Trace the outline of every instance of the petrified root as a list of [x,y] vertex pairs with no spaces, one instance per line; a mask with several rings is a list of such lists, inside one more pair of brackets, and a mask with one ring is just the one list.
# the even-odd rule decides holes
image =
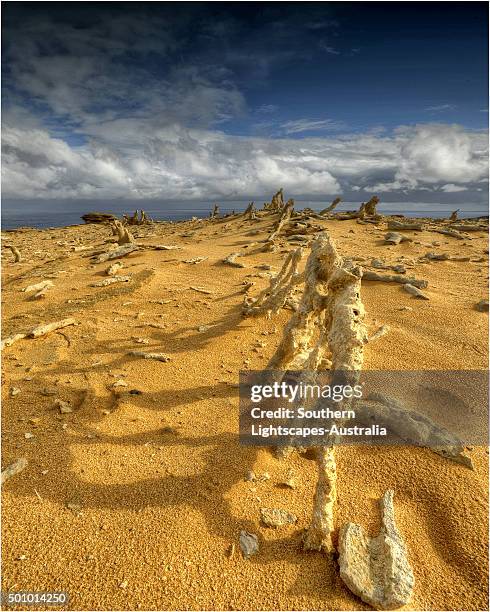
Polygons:
[[244,217],[249,220],[252,220],[256,218],[256,210],[254,202],[251,202],[247,207],[243,214]]
[[276,212],[280,210],[284,207],[283,188],[280,188],[278,192],[274,194],[271,200],[270,204],[264,204],[264,208],[271,211]]
[[413,572],[409,563],[405,544],[396,526],[393,505],[393,490],[388,490],[380,500],[382,523],[380,534],[373,539],[368,536],[362,526],[349,522],[341,528],[339,535],[339,556],[340,576],[349,589],[362,600],[377,609],[396,609],[408,603],[412,597],[414,582]]
[[449,236],[455,238],[459,240],[463,240],[464,236],[457,231],[453,230],[440,228],[431,227],[426,229],[429,231]]
[[33,285],[29,285],[21,291],[28,293],[34,291],[38,292],[52,287],[54,286],[53,282],[50,280],[45,280]]
[[164,251],[175,250],[182,250],[183,247],[176,245],[151,244],[138,244],[139,249],[154,250],[160,250]]
[[359,210],[359,215],[361,219],[365,216],[376,216],[377,214],[376,208],[379,202],[379,198],[376,196],[372,196],[368,202],[362,203]]
[[395,245],[406,241],[410,241],[412,240],[408,237],[403,235],[397,232],[389,232],[385,234],[384,239],[386,243]]
[[422,223],[398,222],[400,221],[390,220],[387,226],[389,230],[394,230],[396,231],[402,230],[422,231],[423,227]]
[[109,276],[113,276],[123,267],[123,263],[119,261],[118,261],[113,264],[111,264],[107,269],[106,267],[105,273]]
[[75,319],[70,317],[57,322],[37,326],[27,333],[27,337],[32,338],[36,338],[44,336],[53,331],[67,327],[68,326],[75,325],[79,324]]
[[203,261],[208,259],[208,257],[204,256],[198,256],[198,257],[182,260],[183,263],[192,264],[196,265],[197,264],[202,262]]
[[122,282],[131,282],[131,275],[115,275],[110,278],[102,280],[98,282],[90,284],[90,287],[103,287]]
[[112,229],[118,237],[118,243],[120,246],[128,244],[131,244],[135,242],[134,238],[127,227],[124,226],[119,220],[115,220],[111,225]]
[[94,263],[102,263],[106,261],[121,258],[139,249],[139,246],[133,243],[129,244],[123,245],[111,251],[100,254],[93,259]]
[[271,279],[270,286],[263,290],[251,304],[247,303],[243,314],[254,316],[266,313],[269,318],[272,313],[277,313],[286,303],[291,296],[297,285],[301,283],[304,279],[303,275],[298,273],[298,267],[303,255],[303,250],[301,247],[288,254],[279,273]]
[[222,260],[222,263],[229,265],[233,267],[242,268],[246,268],[245,264],[236,261],[236,258],[244,255],[244,253],[240,252],[236,252],[232,253]]
[[392,274],[394,275],[386,275],[380,274],[370,271],[364,270],[362,278],[365,280],[371,281],[388,282],[393,282],[403,284],[410,284],[415,287],[421,288],[425,288],[428,286],[428,282],[425,280],[420,279],[420,280],[413,277],[407,277],[400,275]]
[[413,285],[412,281],[410,281],[404,284],[403,285],[403,289],[415,297],[420,299],[429,300],[430,298],[425,294],[416,286]]
[[373,335],[368,338],[368,342],[372,342],[375,341],[385,335],[390,331],[390,327],[387,325],[382,325]]
[[268,241],[272,241],[278,236],[282,229],[284,225],[288,222],[291,217],[292,212],[294,207],[294,200],[290,199],[283,208],[279,219],[273,231],[269,236]]
[[368,425],[374,422],[385,427],[389,433],[394,435],[410,444],[427,448],[439,455],[473,469],[473,465],[470,457],[464,455],[464,445],[458,437],[445,428],[439,425],[423,414],[405,407],[396,399],[377,393],[373,393],[364,400],[360,401],[356,404],[356,415],[361,423]]
[[488,232],[488,226],[469,224],[450,224],[449,229],[457,231],[472,232]]
[[6,248],[10,249],[12,253],[14,256],[14,263],[17,263],[22,261],[22,257],[20,252],[17,247],[16,247],[12,245],[7,245]]
[[372,259],[370,265],[375,268],[379,269],[388,270],[392,270],[400,274],[406,274],[406,269],[403,265],[399,264],[395,265],[385,264],[382,260],[376,259]]
[[333,201],[328,207],[324,209],[319,212],[320,215],[325,215],[334,210],[341,201],[342,201],[340,197],[336,197]]
[[[367,340],[366,329],[364,325],[364,308],[360,298],[361,269],[347,265],[338,254],[330,237],[324,232],[314,242],[304,271],[305,287],[301,303],[286,327],[280,345],[267,366],[268,370],[290,370],[302,368],[308,377],[308,370],[316,370],[322,362],[328,347],[332,354],[332,370],[342,370],[344,375],[353,385],[358,379],[363,360],[363,347]],[[306,548],[332,550],[331,534],[334,528],[334,508],[336,497],[336,467],[333,446],[316,448],[318,476],[311,524],[305,535],[304,542]],[[320,335],[314,344],[315,331],[320,327]]]
[[220,212],[219,206],[216,204],[215,204],[211,213],[210,211],[210,218],[215,218],[219,216]]
[[6,347],[12,346],[16,341],[26,338],[38,338],[58,329],[77,324],[77,321],[73,318],[68,318],[57,322],[37,326],[30,330],[30,331],[18,333],[8,337],[1,341],[0,346],[0,350],[2,350]]
[[460,209],[456,209],[458,210],[453,211],[448,219],[452,222],[456,221],[458,217],[458,213]]
[[330,553],[333,549],[332,538],[332,532],[334,528],[334,509],[337,495],[336,486],[337,477],[335,455],[333,446],[327,447],[319,447],[315,449],[316,460],[318,469],[318,475],[313,506],[313,511],[311,523],[304,535],[303,542],[305,549],[310,550],[324,550]]
[[5,481],[24,470],[27,466],[28,462],[26,458],[20,458],[11,464],[1,471],[1,484],[3,485]]
[[171,358],[167,355],[163,353],[153,353],[135,350],[128,353],[129,356],[139,357],[145,359],[158,360],[156,361],[166,362],[170,361]]

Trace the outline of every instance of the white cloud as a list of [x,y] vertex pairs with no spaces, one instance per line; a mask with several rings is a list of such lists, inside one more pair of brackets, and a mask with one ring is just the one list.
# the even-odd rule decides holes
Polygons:
[[359,190],[374,192],[425,190],[451,192],[454,188],[475,189],[487,176],[487,139],[484,133],[468,131],[458,126],[425,125],[401,128],[390,134],[356,134],[325,138],[281,138],[273,139],[231,136],[217,130],[189,129],[177,124],[158,126],[143,118],[109,120],[85,126],[90,141],[81,146],[73,146],[32,125],[4,124],[3,143],[3,196],[10,198],[85,198],[238,199],[270,193],[282,185],[291,196],[306,195],[321,196]]
[[296,120],[292,120],[284,122],[280,126],[285,134],[292,134],[305,132],[338,130],[344,128],[345,124],[342,122],[336,121],[329,119],[321,120],[300,119]]
[[433,112],[440,112],[448,110],[453,110],[457,108],[457,106],[453,104],[449,104],[447,103],[445,104],[444,104],[432,106],[425,108],[426,111]]
[[442,191],[446,193],[454,193],[458,192],[467,191],[468,189],[467,187],[450,183],[443,185],[441,188]]

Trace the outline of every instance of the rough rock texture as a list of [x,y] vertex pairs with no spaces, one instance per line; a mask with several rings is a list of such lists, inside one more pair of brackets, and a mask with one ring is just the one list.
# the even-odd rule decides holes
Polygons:
[[22,457],[17,460],[13,463],[6,467],[1,473],[1,484],[3,485],[4,482],[10,478],[24,470],[27,467],[28,463],[27,459]]
[[368,536],[362,526],[349,522],[341,528],[339,535],[339,556],[340,576],[349,589],[361,599],[377,609],[395,609],[409,603],[413,593],[414,577],[408,560],[406,546],[395,524],[393,501],[393,490],[388,490],[380,500],[382,523],[380,534],[373,539]]
[[244,558],[247,559],[251,556],[257,553],[259,549],[258,537],[254,534],[252,534],[244,530],[242,530],[240,534],[239,542]]
[[268,527],[277,528],[293,524],[297,522],[297,518],[294,514],[282,509],[270,508],[260,508],[260,516],[262,523]]

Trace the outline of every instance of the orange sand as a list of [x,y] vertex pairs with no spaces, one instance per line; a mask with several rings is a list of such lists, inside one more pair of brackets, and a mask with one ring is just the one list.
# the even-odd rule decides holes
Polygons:
[[[227,254],[267,235],[247,236],[251,229],[267,230],[269,221],[251,222],[241,220],[163,224],[135,230],[147,244],[178,244],[183,250],[137,252],[123,259],[121,274],[133,274],[132,283],[92,289],[89,284],[103,279],[107,263],[91,266],[87,251],[72,252],[72,245],[101,246],[110,236],[109,228],[95,225],[8,233],[8,241],[20,248],[26,263],[13,264],[10,252],[3,252],[3,336],[72,315],[81,323],[36,340],[22,340],[3,351],[3,467],[25,455],[29,467],[6,483],[3,492],[3,590],[67,590],[72,610],[144,609],[350,610],[369,609],[343,586],[333,562],[321,553],[304,553],[301,548],[301,533],[308,523],[316,477],[315,463],[297,455],[281,462],[264,449],[241,447],[237,438],[238,416],[237,382],[239,369],[264,367],[276,347],[290,311],[284,310],[273,319],[241,317],[242,283],[262,262],[280,268],[283,253],[261,253],[240,259],[247,267],[239,270],[219,263]],[[487,576],[488,448],[471,449],[474,472],[423,449],[344,447],[338,449],[338,526],[350,519],[375,531],[379,520],[376,501],[387,488],[395,488],[395,508],[399,528],[405,538],[416,581],[411,610],[488,610]],[[391,332],[365,348],[365,369],[486,369],[488,314],[475,311],[474,305],[487,295],[487,234],[475,234],[466,242],[424,231],[412,236],[422,244],[380,245],[385,230],[351,221],[326,221],[341,254],[384,258],[393,264],[401,254],[416,261],[408,272],[429,280],[429,301],[416,300],[395,284],[363,282],[362,295],[370,332],[387,323]],[[259,525],[259,507],[284,507],[299,516],[297,525],[273,531]],[[238,536],[242,528],[260,535],[260,553],[246,562],[239,553]],[[417,263],[416,259],[432,249],[486,261]],[[21,289],[54,274],[54,286],[42,301],[31,301]],[[134,348],[170,354],[170,363],[136,359],[125,354]],[[295,491],[277,487],[291,467],[299,482]],[[76,411],[62,416],[53,406],[56,398],[71,402]],[[248,470],[271,475],[265,482],[245,482],[244,477]],[[267,278],[256,277],[252,295],[267,284]],[[196,265],[181,262],[197,255],[209,258]],[[117,380],[126,380],[128,386],[110,390]],[[213,294],[198,293],[188,287],[202,286]],[[226,553],[233,542],[237,547],[231,559]],[[137,344],[135,338],[149,339],[149,345]],[[11,386],[22,391],[11,399]],[[254,351],[258,339],[267,345]],[[148,321],[164,328],[143,327]],[[196,229],[194,237],[180,236]],[[199,325],[213,326],[199,333]]]

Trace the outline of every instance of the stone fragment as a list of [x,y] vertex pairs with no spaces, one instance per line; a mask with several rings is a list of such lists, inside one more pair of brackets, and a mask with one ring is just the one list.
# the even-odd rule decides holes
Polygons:
[[261,520],[266,527],[276,528],[283,527],[297,522],[297,516],[287,511],[282,509],[270,508],[260,508],[260,516]]
[[242,553],[245,559],[248,559],[259,551],[259,546],[258,539],[257,535],[248,532],[243,529],[240,533],[239,543]]
[[395,609],[407,604],[412,597],[414,582],[413,572],[409,563],[405,544],[396,526],[393,505],[393,490],[388,490],[380,500],[382,519],[382,526],[379,535],[373,538],[368,536],[362,526],[349,522],[341,528],[339,535],[339,558],[340,576],[349,589],[362,600],[377,609]]

